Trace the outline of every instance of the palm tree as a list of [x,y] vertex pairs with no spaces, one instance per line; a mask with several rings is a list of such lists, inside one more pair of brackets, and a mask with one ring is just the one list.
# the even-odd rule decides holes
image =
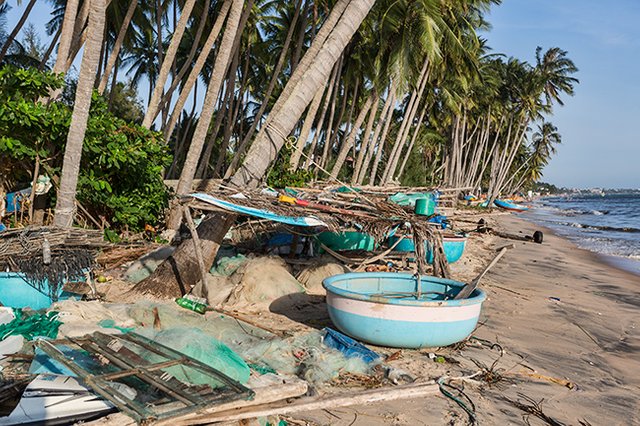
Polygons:
[[[118,61],[120,56],[120,51],[124,43],[126,35],[129,29],[135,11],[138,4],[137,0],[130,0],[127,10],[120,27],[109,58],[105,66],[105,70],[101,77],[98,88],[99,93],[104,93],[111,73]],[[116,80],[116,76],[114,74],[114,81]]]
[[[176,190],[177,194],[182,195],[190,192],[209,127],[211,122],[222,83],[227,71],[227,67],[233,53],[234,42],[239,29],[244,0],[233,0],[220,46],[216,56],[216,60],[208,86],[200,116],[187,154]],[[169,229],[178,229],[181,222],[182,214],[180,210],[173,209],[167,222]]]
[[122,59],[122,65],[128,67],[127,75],[131,75],[131,80],[134,85],[138,86],[140,82],[146,79],[149,85],[149,97],[151,97],[158,73],[156,32],[149,21],[144,27],[138,27],[133,35],[132,45]]
[[73,111],[66,144],[53,225],[61,227],[71,227],[74,219],[76,191],[83,144],[91,103],[92,93],[100,55],[105,23],[105,0],[90,0],[89,27],[89,36],[85,46],[80,70]]
[[557,47],[551,48],[541,55],[542,48],[538,46],[536,50],[536,72],[544,88],[544,94],[547,104],[555,102],[562,106],[564,104],[560,96],[563,92],[573,97],[574,91],[574,84],[579,83],[578,79],[570,75],[579,71],[572,60],[567,57],[567,52]]
[[[340,7],[344,10],[344,14],[337,12],[326,19],[332,24],[328,34],[318,35],[303,57],[272,110],[266,124],[262,127],[250,149],[241,167],[231,179],[231,184],[241,187],[255,187],[264,175],[270,163],[274,160],[283,144],[287,134],[292,130],[317,91],[326,81],[335,63],[373,5],[374,0],[338,0]],[[164,294],[178,293],[186,285],[195,284],[199,277],[192,264],[194,245],[192,241],[188,244],[183,243],[176,251],[171,258],[161,264],[151,276],[136,286],[139,291],[156,292],[162,288]],[[202,248],[205,264],[212,264],[222,239],[235,220],[235,215],[222,213],[210,216],[199,226],[198,232],[201,236]]]
[[[263,177],[270,163],[275,159],[287,136],[294,127],[318,90],[327,80],[334,65],[373,5],[376,0],[352,0],[346,7],[343,13],[326,39],[318,50],[315,56],[306,61],[308,53],[315,50],[312,44],[283,91],[284,98],[279,106],[277,101],[267,122],[254,141],[241,167],[231,179],[231,183],[238,187],[255,187]],[[287,88],[295,84],[294,88],[289,92]],[[316,39],[314,44],[320,40]]]
[[153,92],[150,97],[150,99],[143,123],[143,126],[150,127],[157,114],[161,103],[161,99],[168,76],[177,54],[179,47],[193,8],[195,4],[195,0],[186,0],[183,7],[180,19],[174,29],[170,44],[163,58],[158,77]]
[[36,2],[36,0],[30,0],[25,9],[25,10],[16,24],[12,31],[5,40],[3,45],[0,49],[0,63],[7,53],[12,44],[25,23],[28,17]]

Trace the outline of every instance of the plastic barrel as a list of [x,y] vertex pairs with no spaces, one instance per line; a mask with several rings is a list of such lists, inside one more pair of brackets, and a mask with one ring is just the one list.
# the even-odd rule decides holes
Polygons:
[[429,216],[433,214],[435,209],[435,204],[433,200],[429,198],[421,198],[416,200],[414,212],[419,215]]

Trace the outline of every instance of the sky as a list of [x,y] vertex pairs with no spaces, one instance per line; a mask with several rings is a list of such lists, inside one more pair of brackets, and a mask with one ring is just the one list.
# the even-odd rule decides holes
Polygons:
[[581,81],[576,87],[574,97],[565,97],[565,107],[556,106],[554,116],[549,118],[559,129],[563,139],[556,155],[545,169],[543,180],[560,186],[573,187],[640,188],[640,134],[638,130],[640,117],[640,0],[504,0],[500,6],[494,7],[487,18],[492,25],[492,31],[483,34],[494,51],[534,63],[536,46],[541,46],[545,50],[551,47],[561,47],[580,69],[576,76]]
[[[576,88],[574,97],[565,97],[565,107],[556,106],[554,117],[549,118],[559,129],[563,139],[557,153],[545,170],[543,180],[564,187],[640,188],[640,133],[637,129],[640,114],[640,0],[504,0],[501,5],[493,7],[487,18],[492,25],[492,31],[482,34],[494,51],[534,63],[536,47],[561,47],[580,69],[576,76],[580,81]],[[47,2],[35,6],[30,20],[44,35],[44,23],[49,19],[50,7]],[[8,29],[18,19],[27,2],[23,0],[21,8],[11,1],[12,9],[8,16]]]

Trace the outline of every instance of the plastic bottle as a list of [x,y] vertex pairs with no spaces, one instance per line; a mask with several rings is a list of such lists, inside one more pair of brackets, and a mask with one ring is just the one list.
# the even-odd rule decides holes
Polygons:
[[178,305],[186,309],[188,309],[200,314],[204,314],[207,308],[206,304],[202,303],[198,300],[193,300],[197,298],[193,298],[188,296],[177,298],[175,300]]

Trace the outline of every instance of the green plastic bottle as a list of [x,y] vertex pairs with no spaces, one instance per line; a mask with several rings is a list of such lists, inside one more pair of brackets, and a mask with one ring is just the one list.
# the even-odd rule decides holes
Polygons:
[[188,296],[177,298],[175,300],[178,305],[186,309],[188,309],[200,314],[204,314],[207,308],[206,304],[203,303]]

